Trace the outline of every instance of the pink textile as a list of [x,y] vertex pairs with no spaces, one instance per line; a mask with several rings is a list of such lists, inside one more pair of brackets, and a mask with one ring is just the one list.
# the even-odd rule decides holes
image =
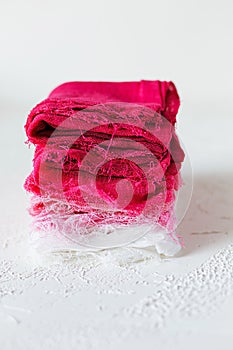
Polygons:
[[[38,199],[31,209],[31,213],[36,216],[45,210],[45,206],[51,208],[49,202],[61,201],[65,198],[72,207],[72,214],[92,213],[98,211],[98,221],[105,220],[110,210],[115,221],[122,213],[125,219],[136,216],[144,211],[144,215],[159,221],[161,225],[166,226],[169,221],[175,198],[175,192],[179,187],[179,171],[184,157],[184,153],[180,146],[174,127],[180,102],[175,86],[172,82],[148,81],[138,82],[78,82],[66,83],[53,90],[47,99],[38,104],[29,114],[25,127],[28,140],[36,146],[32,172],[26,180],[25,189],[35,195]],[[127,178],[120,195],[116,189],[119,181]],[[119,209],[109,210],[109,204],[117,202]],[[111,158],[108,158],[109,147],[104,142],[111,142]],[[83,175],[84,181],[80,185],[79,174]],[[98,165],[97,171],[93,164]],[[102,207],[104,201],[107,207]]]

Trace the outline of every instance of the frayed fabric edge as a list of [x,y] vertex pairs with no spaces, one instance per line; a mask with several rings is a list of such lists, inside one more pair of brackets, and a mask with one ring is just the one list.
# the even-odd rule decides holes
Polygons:
[[[72,260],[82,258],[87,258],[91,257],[97,260],[111,261],[119,264],[123,264],[131,262],[136,262],[145,260],[162,256],[171,257],[175,256],[181,249],[182,245],[174,232],[172,234],[159,225],[156,225],[140,238],[127,244],[119,246],[107,247],[106,248],[83,245],[66,236],[60,232],[48,232],[37,230],[32,230],[30,237],[30,253],[36,260],[41,262],[46,261]],[[143,229],[142,225],[137,225],[134,229],[139,230]]]

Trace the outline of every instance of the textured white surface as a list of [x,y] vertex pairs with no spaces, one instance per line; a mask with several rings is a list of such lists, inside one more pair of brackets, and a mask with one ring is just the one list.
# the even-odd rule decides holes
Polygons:
[[[194,191],[190,207],[178,231],[183,236],[186,247],[176,258],[162,259],[150,252],[144,253],[140,250],[129,250],[126,264],[125,253],[119,260],[119,251],[104,252],[75,260],[70,256],[65,255],[66,262],[56,256],[43,264],[30,256],[28,246],[28,217],[26,211],[27,199],[22,188],[23,179],[30,170],[32,152],[23,144],[24,138],[22,127],[27,108],[14,105],[1,110],[5,117],[4,130],[1,140],[1,158],[3,167],[1,172],[0,275],[0,349],[41,349],[42,347],[52,349],[140,349],[144,346],[151,350],[157,346],[164,349],[204,348],[219,349],[232,349],[233,299],[233,195],[232,176],[233,172],[231,155],[233,143],[231,138],[232,120],[226,116],[221,128],[213,127],[211,116],[195,113],[195,107],[182,111],[183,116],[192,112],[193,117],[183,119],[179,128],[192,159],[194,174]],[[194,142],[190,135],[198,135],[198,142]],[[11,130],[14,136],[13,141],[8,138]]]
[[[1,157],[0,190],[0,350],[7,350],[75,350],[115,350],[160,349],[178,350],[215,349],[232,350],[233,344],[233,166],[232,158],[233,146],[233,110],[232,105],[233,87],[232,14],[233,0],[160,1],[156,0],[109,0],[87,1],[75,0],[59,1],[20,0],[16,1],[1,1],[0,24],[1,61],[0,68],[0,120],[1,124],[0,153]],[[22,189],[23,180],[30,171],[32,154],[23,143],[25,139],[22,127],[29,109],[42,99],[57,85],[66,81],[79,80],[134,80],[151,79],[173,80],[179,90],[182,105],[178,120],[180,134],[189,152],[194,172],[194,190],[190,208],[178,231],[184,238],[186,247],[176,258],[162,259],[148,252],[146,261],[140,250],[134,252],[128,251],[128,264],[119,263],[118,252],[104,253],[75,261],[71,259],[64,264],[54,256],[54,263],[41,265],[30,257],[28,247],[28,219],[26,211],[27,198]]]

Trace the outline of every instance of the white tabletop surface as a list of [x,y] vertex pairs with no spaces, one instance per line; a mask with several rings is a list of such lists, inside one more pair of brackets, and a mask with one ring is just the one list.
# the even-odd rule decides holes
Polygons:
[[[157,0],[73,0],[59,1],[21,0],[17,1],[2,1],[0,13],[0,124],[1,128],[0,151],[0,350],[116,350],[159,349],[180,350],[212,349],[233,350],[233,109],[232,105],[233,87],[232,15],[233,5],[232,0],[161,1]],[[26,208],[29,204],[29,197],[24,193],[23,183],[32,166],[33,146],[29,151],[23,128],[29,110],[60,83],[76,80],[119,81],[132,81],[141,79],[174,80],[181,97],[181,107],[178,118],[178,130],[191,159],[194,176],[194,187],[190,207],[178,230],[184,239],[185,247],[178,257],[166,259],[154,255],[146,260],[126,264],[118,261],[114,252],[107,256],[101,255],[61,263],[58,257],[53,262],[36,259],[30,252],[28,243],[29,229],[29,219]]]
[[178,257],[166,259],[155,256],[147,260],[124,264],[115,260],[114,255],[84,258],[63,263],[58,260],[40,263],[29,254],[28,239],[28,217],[26,209],[29,199],[24,192],[22,186],[25,177],[31,169],[31,159],[33,150],[24,145],[25,138],[23,126],[28,106],[13,105],[2,107],[1,113],[4,117],[2,126],[4,131],[1,138],[1,183],[0,263],[0,348],[5,350],[12,349],[138,349],[142,348],[155,349],[156,344],[160,349],[193,349],[233,349],[233,213],[232,158],[233,140],[232,136],[233,122],[229,115],[219,115],[225,122],[216,126],[212,121],[213,115],[208,115],[203,105],[201,114],[198,106],[184,105],[180,112],[178,120],[179,126],[178,130],[189,153],[194,173],[194,188],[191,203],[186,215],[178,230],[185,240],[185,247]]

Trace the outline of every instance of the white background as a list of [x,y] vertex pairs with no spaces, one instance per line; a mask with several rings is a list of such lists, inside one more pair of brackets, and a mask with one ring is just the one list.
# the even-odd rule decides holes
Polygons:
[[0,41],[1,47],[1,64],[0,68],[1,84],[1,99],[35,100],[36,102],[57,85],[65,81],[82,80],[127,80],[152,79],[175,80],[183,100],[196,100],[205,102],[207,98],[215,102],[214,106],[209,105],[209,108],[226,106],[232,96],[233,83],[232,61],[233,57],[232,42],[232,18],[233,6],[231,0],[163,1],[149,0],[141,1],[134,0],[104,1],[69,1],[27,1],[1,1]]
[[[6,1],[0,0],[0,119],[2,131],[0,141],[1,168],[0,273],[0,349],[39,349],[43,347],[53,349],[138,349],[143,346],[148,348],[191,349],[201,348],[232,349],[233,299],[232,243],[233,233],[233,184],[232,139],[233,125],[233,49],[232,45],[233,27],[233,4],[231,0],[163,1],[111,1]],[[181,97],[181,107],[178,119],[178,128],[192,161],[194,176],[194,191],[189,211],[179,229],[186,246],[182,254],[175,259],[134,265],[124,268],[106,263],[99,266],[89,262],[79,263],[76,267],[70,266],[39,267],[27,257],[28,222],[26,211],[27,202],[22,187],[25,176],[30,172],[32,152],[24,145],[25,137],[23,126],[29,110],[59,84],[68,81],[83,80],[124,81],[142,79],[174,80]],[[166,297],[160,305],[154,302],[153,296],[158,287]],[[175,299],[170,300],[171,292]]]

